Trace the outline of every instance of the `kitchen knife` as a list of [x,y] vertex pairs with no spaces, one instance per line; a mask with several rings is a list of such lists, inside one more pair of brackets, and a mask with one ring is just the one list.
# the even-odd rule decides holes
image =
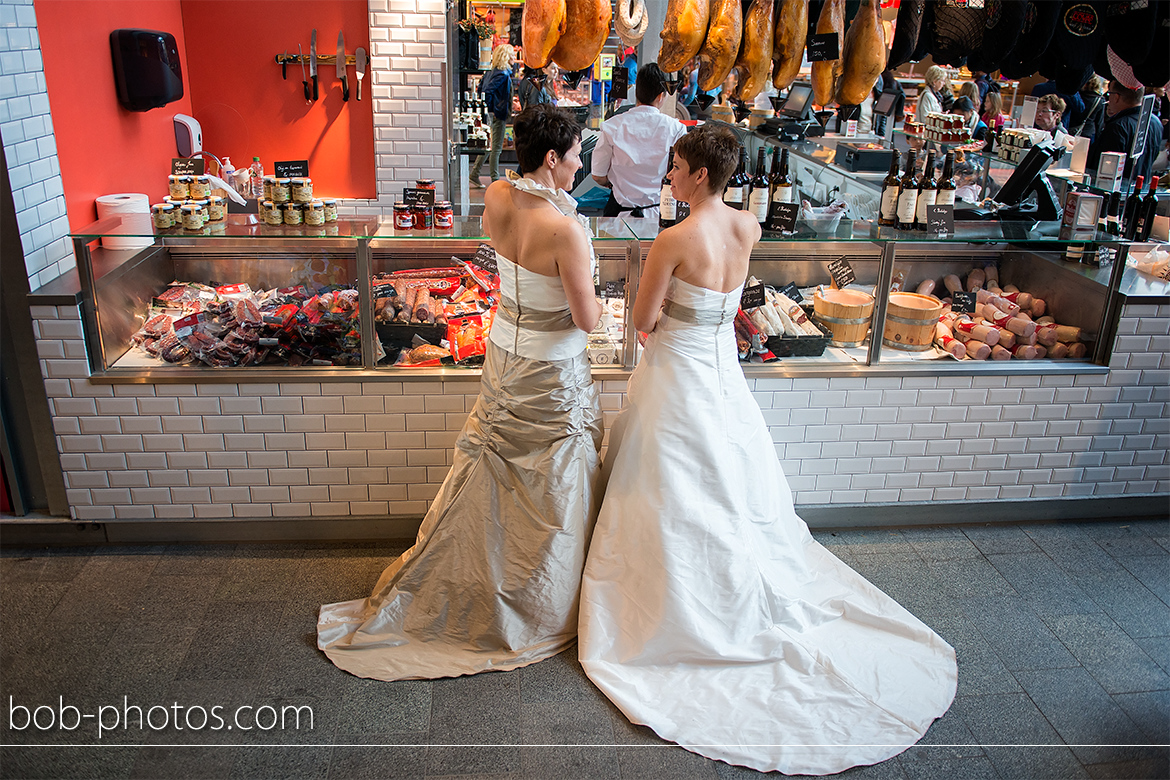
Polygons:
[[357,87],[357,100],[361,101],[361,89],[362,81],[364,77],[367,64],[367,54],[364,48],[359,47],[356,51],[356,65]]
[[282,69],[282,79],[287,80],[287,66],[288,52],[287,48],[282,59],[280,60]]
[[348,101],[349,97],[349,90],[347,77],[346,59],[344,37],[344,33],[342,30],[338,35],[337,43],[336,66],[336,70],[337,76],[342,83],[343,89],[343,101]]
[[312,85],[312,100],[315,101],[318,97],[317,49],[316,45],[317,35],[317,31],[314,27],[311,37],[310,58],[309,66]]
[[300,44],[298,44],[298,58],[302,67],[302,82],[304,90],[304,93],[307,104],[312,104],[311,93],[312,95],[306,70],[305,61],[303,55],[303,50]]

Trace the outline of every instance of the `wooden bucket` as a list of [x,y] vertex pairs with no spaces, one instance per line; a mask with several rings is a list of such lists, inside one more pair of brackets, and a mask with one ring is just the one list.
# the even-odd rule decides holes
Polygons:
[[832,332],[831,345],[839,347],[855,347],[861,344],[869,332],[874,300],[873,296],[862,291],[833,289],[818,289],[814,294],[814,318]]
[[941,301],[933,296],[907,292],[896,292],[889,295],[882,342],[885,346],[904,351],[925,351],[932,348],[935,334],[935,327],[943,308]]

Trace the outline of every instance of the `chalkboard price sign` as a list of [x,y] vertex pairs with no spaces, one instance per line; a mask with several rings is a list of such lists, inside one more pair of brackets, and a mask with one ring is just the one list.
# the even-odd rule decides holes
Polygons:
[[800,213],[800,204],[796,203],[772,203],[773,218],[769,226],[770,230],[788,233],[794,232],[796,223]]
[[202,175],[205,171],[203,158],[172,158],[172,175]]
[[847,259],[843,256],[829,263],[827,269],[837,287],[842,289],[856,280],[855,273]]
[[481,244],[469,262],[493,274],[498,274],[497,255],[496,250],[488,244]]
[[765,300],[765,293],[764,286],[762,283],[745,287],[741,294],[740,308],[746,310],[756,308],[764,304]]
[[977,296],[975,292],[954,291],[952,295],[951,310],[956,313],[965,314],[973,314],[976,310]]
[[419,203],[423,203],[433,206],[435,201],[435,190],[411,188],[404,188],[403,193],[403,200],[409,205],[413,205]]
[[950,204],[943,205],[927,205],[927,231],[929,235],[936,237],[952,236],[955,232],[954,221],[954,207]]
[[815,34],[808,37],[808,58],[809,62],[839,60],[838,41],[838,33],[827,33],[825,34]]
[[305,177],[309,176],[308,160],[299,160],[297,161],[278,161],[274,163],[274,172],[276,177],[280,178]]
[[604,285],[604,297],[609,298],[622,298],[625,294],[625,279],[607,280]]
[[799,303],[804,300],[795,282],[792,282],[780,289],[780,292],[796,303]]

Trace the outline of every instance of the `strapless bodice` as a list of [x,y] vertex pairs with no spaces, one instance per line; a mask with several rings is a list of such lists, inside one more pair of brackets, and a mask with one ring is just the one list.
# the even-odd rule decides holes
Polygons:
[[574,325],[567,298],[560,277],[546,276],[527,269],[497,253],[497,263],[501,286],[501,301],[489,336],[493,343],[520,356],[538,360],[559,360],[571,358],[584,350],[588,336]]

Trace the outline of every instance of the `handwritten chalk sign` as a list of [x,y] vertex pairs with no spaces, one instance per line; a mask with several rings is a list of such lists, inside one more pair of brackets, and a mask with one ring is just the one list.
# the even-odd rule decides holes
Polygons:
[[412,205],[422,203],[433,206],[435,201],[435,190],[411,188],[403,188],[403,199],[408,205]]
[[838,33],[827,33],[825,34],[815,34],[808,37],[807,53],[809,62],[839,60]]
[[827,269],[834,282],[838,288],[842,289],[856,280],[855,273],[847,259],[843,256],[829,263]]
[[204,162],[203,158],[172,158],[172,175],[202,175],[205,171]]
[[977,294],[973,292],[955,291],[951,297],[951,308],[955,313],[966,314],[972,314],[976,312]]
[[275,176],[279,178],[305,177],[309,176],[308,160],[299,160],[297,161],[278,161],[274,163],[274,168]]
[[745,286],[741,294],[740,308],[746,310],[756,308],[763,305],[765,301],[765,291],[763,283],[755,285]]
[[799,304],[804,300],[795,282],[792,282],[781,288],[780,291],[794,302]]
[[625,279],[609,280],[604,283],[604,297],[609,298],[622,298],[625,294]]
[[496,250],[488,244],[481,244],[469,262],[493,274],[498,274],[497,255]]
[[795,226],[800,213],[800,203],[772,202],[772,218],[767,229],[780,232],[791,233],[795,231]]
[[933,237],[940,237],[953,236],[955,231],[954,222],[954,206],[950,204],[942,205],[927,205],[927,234]]

